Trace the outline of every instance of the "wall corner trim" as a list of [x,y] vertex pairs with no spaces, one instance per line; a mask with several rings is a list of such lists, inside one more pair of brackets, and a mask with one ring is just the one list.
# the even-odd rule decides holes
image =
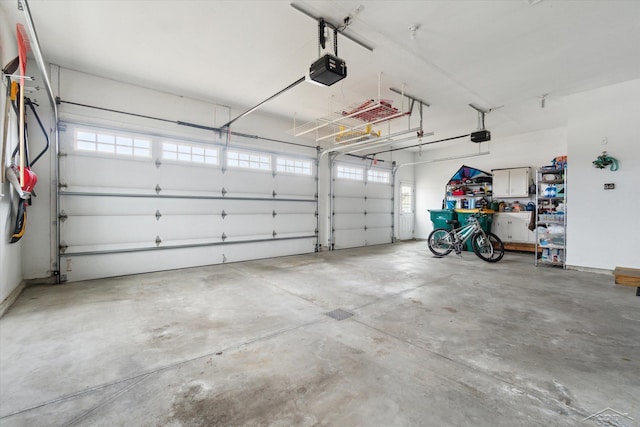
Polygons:
[[27,284],[24,279],[19,285],[15,287],[11,293],[0,303],[0,320],[4,315],[18,298],[21,294],[25,288]]

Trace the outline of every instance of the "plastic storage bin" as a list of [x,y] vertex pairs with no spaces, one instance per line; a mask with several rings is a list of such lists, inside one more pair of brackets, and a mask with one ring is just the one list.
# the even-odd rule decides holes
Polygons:
[[[483,230],[487,232],[491,232],[493,212],[489,212],[485,210],[483,213],[484,215],[479,218],[480,225]],[[469,217],[473,214],[479,212],[478,208],[473,210],[458,210],[456,211],[460,225],[461,226],[466,225]],[[465,244],[467,251],[472,251],[472,240],[470,237]]]
[[429,210],[431,220],[433,224],[433,229],[440,228],[444,228],[450,230],[452,229],[452,225],[447,223],[448,220],[455,220],[457,216],[455,210],[446,209],[444,210]]

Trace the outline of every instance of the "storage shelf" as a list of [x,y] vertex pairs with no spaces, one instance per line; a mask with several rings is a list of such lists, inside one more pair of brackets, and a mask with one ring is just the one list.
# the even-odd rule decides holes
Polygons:
[[[549,169],[542,168],[536,171],[536,186],[538,194],[536,194],[536,250],[545,254],[545,258],[541,258],[536,257],[536,265],[542,265],[555,266],[566,268],[566,234],[567,220],[566,215],[567,191],[566,170],[557,168]],[[545,191],[550,187],[552,188],[557,186],[557,190],[562,190],[562,193],[553,192],[548,194],[557,194],[553,197],[544,196]],[[540,241],[551,242],[554,240],[554,235],[558,236],[557,240],[564,239],[564,244],[544,243]],[[556,175],[551,177],[560,179],[545,180],[542,178],[546,175]],[[553,215],[560,211],[563,215]],[[566,208],[558,210],[561,205]],[[553,234],[548,234],[550,229]]]
[[549,244],[538,244],[538,247],[542,248],[555,249],[565,249],[565,245]]
[[538,261],[539,263],[544,264],[559,266],[564,266],[564,262],[560,261],[554,261],[546,260],[542,258],[539,258]]

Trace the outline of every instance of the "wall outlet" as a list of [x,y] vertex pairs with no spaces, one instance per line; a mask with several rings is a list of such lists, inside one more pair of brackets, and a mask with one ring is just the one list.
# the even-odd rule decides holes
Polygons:
[[605,183],[604,185],[604,189],[607,190],[613,190],[615,188],[615,184],[613,183]]

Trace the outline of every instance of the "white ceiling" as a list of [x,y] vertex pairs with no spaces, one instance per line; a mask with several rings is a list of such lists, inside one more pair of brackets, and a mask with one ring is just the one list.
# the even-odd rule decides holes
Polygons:
[[[310,1],[294,0],[295,5],[339,25],[347,15],[353,15],[352,23],[344,32],[374,47],[373,53],[339,35],[339,56],[347,62],[348,78],[330,87],[320,87],[304,82],[264,105],[262,110],[302,122],[322,117],[339,107],[378,97],[379,79],[382,98],[394,99],[394,106],[402,107],[401,97],[389,91],[389,87],[404,88],[405,92],[432,104],[424,113],[424,131],[435,133],[431,140],[467,133],[476,129],[477,113],[467,105],[472,103],[486,109],[500,107],[486,116],[486,127],[497,137],[565,125],[567,118],[566,95],[640,77],[640,0],[570,1],[566,0],[452,1]],[[28,0],[46,60],[62,66],[236,107],[240,111],[255,105],[302,77],[318,54],[317,22],[292,7],[289,1],[206,1]],[[14,0],[0,0],[0,6],[13,18],[23,20]],[[540,108],[539,96],[547,94],[545,109]],[[413,41],[408,26],[419,25]],[[419,123],[414,113],[412,127]]]

